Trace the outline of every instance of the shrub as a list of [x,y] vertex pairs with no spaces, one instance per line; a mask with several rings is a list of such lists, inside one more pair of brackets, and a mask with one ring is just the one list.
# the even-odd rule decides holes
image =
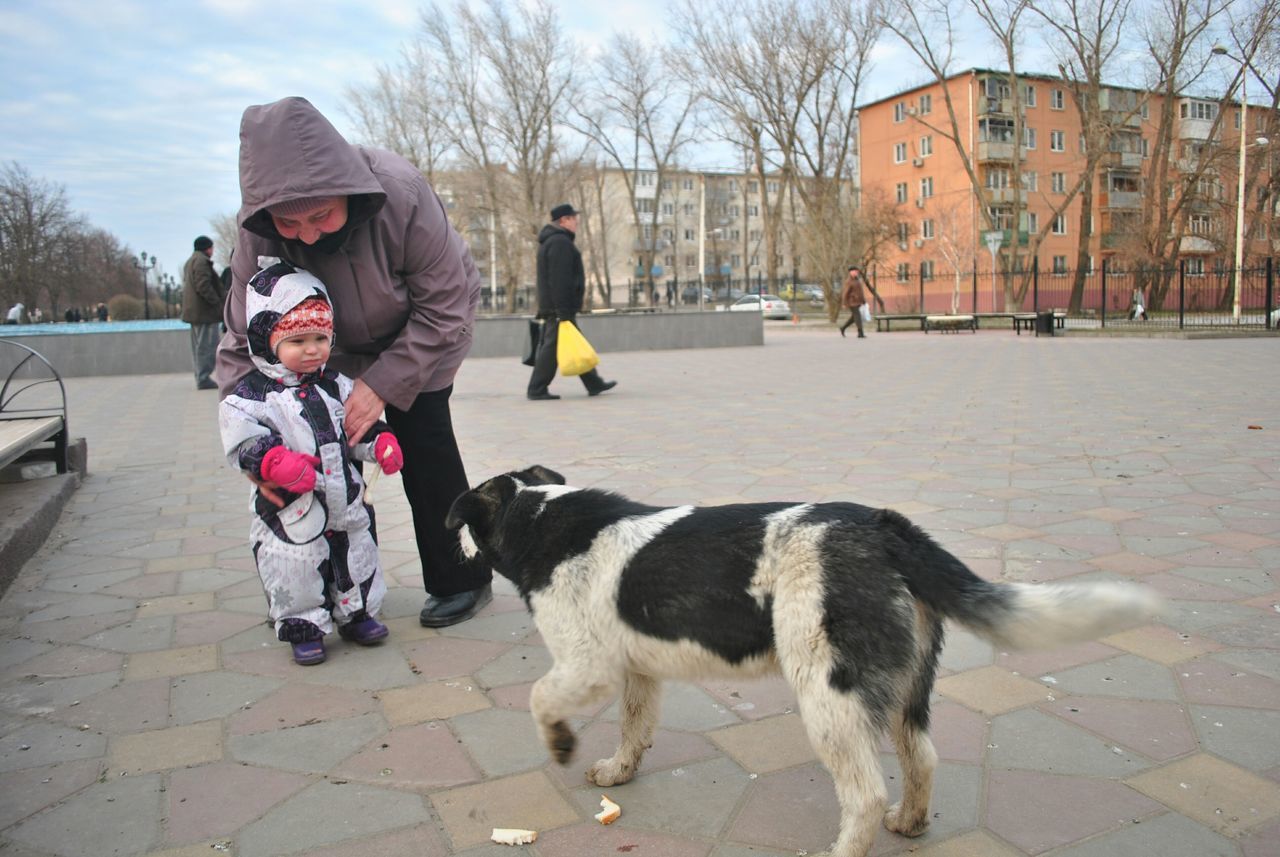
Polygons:
[[132,296],[118,293],[107,301],[110,319],[119,321],[143,319],[143,305],[141,300]]

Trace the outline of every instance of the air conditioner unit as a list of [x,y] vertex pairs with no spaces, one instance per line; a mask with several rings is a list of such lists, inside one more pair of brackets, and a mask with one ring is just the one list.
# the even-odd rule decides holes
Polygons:
[[913,159],[912,164],[916,167],[923,167],[924,163],[924,158],[918,157]]
[[914,244],[915,248],[922,248],[924,244],[923,239],[915,239]]
[[915,116],[917,113],[917,107],[906,107],[906,114],[910,116]]
[[917,208],[924,208],[925,202],[924,198],[916,198],[915,204]]
[[904,250],[908,249],[908,244],[905,240],[898,242],[899,249]]

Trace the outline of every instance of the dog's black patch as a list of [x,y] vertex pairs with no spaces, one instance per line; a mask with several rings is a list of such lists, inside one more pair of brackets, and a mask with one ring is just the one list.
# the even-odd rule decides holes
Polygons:
[[[768,516],[793,504],[744,504],[695,509],[662,531],[662,535],[639,550],[623,571],[618,596],[618,609],[623,621],[636,630],[659,639],[694,641],[733,665],[751,657],[765,655],[774,648],[770,598],[761,606],[748,591],[762,551]],[[696,578],[690,575],[690,569],[697,569]]]

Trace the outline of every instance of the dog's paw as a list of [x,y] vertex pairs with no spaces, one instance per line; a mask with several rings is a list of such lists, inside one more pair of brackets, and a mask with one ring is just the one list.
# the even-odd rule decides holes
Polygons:
[[635,771],[634,766],[621,763],[611,758],[600,760],[586,772],[587,779],[595,785],[603,787],[618,785],[628,782],[634,777]]
[[885,828],[895,833],[908,837],[917,837],[923,834],[929,826],[929,820],[926,813],[922,812],[907,816],[903,815],[901,803],[896,803],[886,811],[883,820]]
[[567,765],[571,759],[576,745],[576,738],[568,726],[564,721],[558,721],[551,726],[551,735],[549,743],[549,749],[554,760],[561,765]]

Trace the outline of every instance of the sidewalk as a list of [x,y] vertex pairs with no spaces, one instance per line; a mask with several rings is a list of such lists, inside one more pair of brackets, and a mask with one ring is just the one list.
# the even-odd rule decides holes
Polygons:
[[[537,462],[565,473],[571,484],[601,486],[653,504],[842,499],[898,508],[986,577],[1016,580],[1138,578],[1172,600],[1166,624],[1054,652],[1007,655],[958,630],[949,634],[933,716],[939,763],[930,832],[914,841],[880,831],[873,853],[944,857],[1155,855],[1166,857],[1280,855],[1280,407],[1271,383],[1280,349],[1275,339],[1171,340],[1036,338],[991,329],[973,337],[898,333],[843,340],[835,332],[768,322],[765,347],[602,354],[601,374],[621,382],[614,392],[589,400],[576,380],[557,379],[558,402],[526,402],[527,369],[515,359],[470,359],[455,385],[454,420],[472,481]],[[611,751],[618,732],[613,703],[578,718],[579,752],[566,769],[549,762],[527,714],[528,687],[550,664],[529,617],[505,580],[479,618],[438,632],[417,626],[423,595],[407,505],[395,479],[379,480],[375,497],[388,586],[389,643],[366,650],[333,639],[325,665],[298,668],[264,622],[265,604],[247,547],[248,485],[220,461],[215,399],[184,375],[69,379],[72,430],[88,438],[89,472],[50,538],[0,600],[0,857],[206,857],[210,855],[553,857],[792,857],[824,851],[836,834],[838,812],[831,782],[806,743],[789,691],[781,680],[669,685],[657,740],[633,783],[606,790],[624,812],[609,828],[594,822],[601,790],[585,782],[584,770]],[[512,848],[487,843],[491,827],[537,828],[537,844]],[[886,743],[882,757],[891,794],[898,793],[897,764]]]

